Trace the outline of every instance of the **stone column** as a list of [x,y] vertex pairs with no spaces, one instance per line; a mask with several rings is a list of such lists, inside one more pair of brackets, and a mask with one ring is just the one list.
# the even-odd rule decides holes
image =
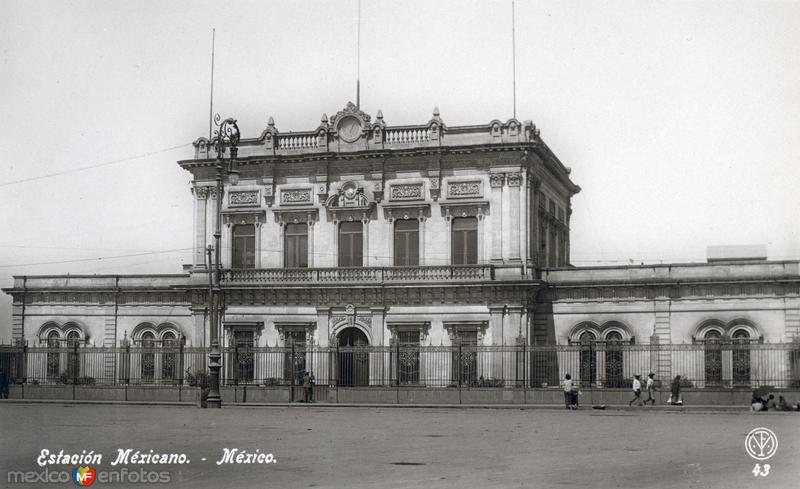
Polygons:
[[477,233],[478,239],[478,248],[477,252],[478,260],[478,264],[486,264],[485,251],[484,253],[486,237],[485,232],[485,214],[483,213],[483,209],[479,207],[477,215],[478,225]]
[[[316,334],[317,336],[315,340],[316,346],[324,348],[334,345],[329,345],[329,321],[330,309],[326,307],[317,307]],[[333,354],[329,353],[324,355],[318,352],[315,364],[315,376],[317,383],[322,384],[324,379],[330,379],[336,374],[330,369],[334,368],[333,360],[334,362]]]
[[194,267],[205,267],[205,256],[207,241],[206,220],[208,192],[208,187],[202,186],[198,186],[191,188],[195,198],[194,203]]
[[208,346],[209,343],[208,338],[208,334],[206,322],[206,311],[205,307],[191,306],[190,309],[192,316],[193,331],[191,340],[192,344],[191,346],[202,347]]
[[[216,229],[216,225],[218,217],[217,214],[217,194],[216,187],[208,187],[208,197],[206,209],[206,215],[207,217],[206,222],[211,226],[206,229],[207,243],[216,246],[213,235]],[[215,258],[215,250],[212,254],[212,263]]]
[[363,250],[362,248],[363,258],[362,263],[364,267],[368,267],[370,265],[369,254],[369,219],[365,217],[362,219],[363,227]]
[[[420,215],[418,218],[419,226],[419,266],[426,266],[425,257],[425,237],[426,219],[424,215]],[[391,252],[388,256],[394,256]],[[393,238],[389,241],[393,243]],[[419,213],[422,214],[422,211]]]
[[522,226],[520,220],[520,195],[522,179],[520,173],[516,172],[507,174],[507,179],[509,190],[509,224],[508,228],[509,234],[509,260],[513,262],[521,262],[520,246]]
[[530,186],[530,183],[527,172],[521,172],[522,182],[520,189],[520,217],[519,221],[520,231],[521,261],[528,263],[530,241],[529,226],[529,208],[528,210],[529,195],[528,191]]
[[256,269],[261,268],[261,245],[262,241],[261,236],[262,224],[261,220],[257,216],[255,224],[255,242],[254,265]]
[[[499,346],[503,344],[503,326],[505,310],[505,305],[495,304],[497,305],[489,305],[489,314],[490,312],[489,326],[491,333],[490,337],[492,346]],[[492,357],[491,373],[490,371],[487,376],[496,379],[503,378],[504,364],[504,354],[500,352],[494,351]]]
[[515,385],[515,381],[522,375],[517,375],[517,357],[516,353],[512,347],[516,346],[519,338],[522,332],[521,324],[524,307],[520,306],[508,306],[506,315],[504,319],[503,336],[503,340],[502,344],[504,347],[503,360],[503,373],[502,378],[506,381],[505,386],[509,387]]
[[490,185],[492,190],[494,206],[492,210],[492,252],[491,261],[494,263],[502,263],[503,259],[503,236],[504,232],[503,225],[503,211],[502,206],[503,198],[502,190],[505,178],[504,173],[494,173],[489,175]]
[[313,219],[309,218],[307,222],[308,230],[307,245],[308,243],[308,267],[313,269],[314,265],[314,232],[315,222]]

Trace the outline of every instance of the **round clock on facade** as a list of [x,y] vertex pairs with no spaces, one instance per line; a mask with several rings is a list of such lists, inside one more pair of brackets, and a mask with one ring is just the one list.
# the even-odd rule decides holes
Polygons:
[[337,126],[337,130],[340,138],[347,142],[354,142],[360,138],[361,134],[361,122],[356,116],[346,116],[340,120]]

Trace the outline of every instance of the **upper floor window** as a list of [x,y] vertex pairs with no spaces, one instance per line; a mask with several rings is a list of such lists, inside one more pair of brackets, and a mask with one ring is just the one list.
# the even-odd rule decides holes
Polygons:
[[414,266],[419,265],[419,221],[415,220],[399,220],[395,222],[394,239],[394,266]]
[[476,217],[464,217],[462,218],[454,218],[452,222],[452,265],[471,264],[478,264],[478,222]]
[[255,225],[237,225],[233,226],[233,243],[232,268],[255,268]]
[[300,223],[302,224],[287,224],[285,228],[284,241],[284,265],[289,268],[308,267],[308,224]]
[[342,222],[339,226],[338,253],[338,265],[344,267],[359,267],[363,265],[363,223],[359,222]]

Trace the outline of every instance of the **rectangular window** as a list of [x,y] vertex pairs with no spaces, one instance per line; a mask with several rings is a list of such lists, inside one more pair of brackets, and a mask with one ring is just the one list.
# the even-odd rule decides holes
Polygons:
[[419,265],[419,222],[416,220],[399,220],[395,222],[394,241],[394,266],[415,266]]
[[451,249],[453,265],[478,264],[478,255],[477,251],[478,245],[478,234],[477,230],[478,226],[476,217],[465,217],[463,218],[454,218],[452,221],[452,242]]
[[301,385],[304,372],[306,368],[306,332],[303,330],[288,330],[284,332],[284,343],[285,347],[284,362],[284,381],[289,384],[293,383],[297,385]]
[[235,225],[233,228],[233,245],[232,268],[255,268],[255,225]]
[[457,384],[464,385],[472,385],[477,383],[477,346],[478,342],[477,337],[477,330],[457,330],[452,354],[453,358],[452,381]]
[[308,225],[304,223],[302,224],[286,224],[284,234],[284,265],[288,268],[304,268],[308,267]]
[[397,361],[398,369],[398,380],[400,384],[419,384],[420,362],[420,332],[417,328],[413,330],[401,331],[397,331],[399,357]]
[[234,330],[233,334],[234,348],[234,367],[233,372],[235,376],[234,383],[250,383],[254,381],[254,354],[252,350],[254,343],[255,336],[253,330]]
[[359,267],[363,265],[363,224],[360,222],[342,222],[339,227],[338,255],[339,261],[339,266],[346,267]]
[[553,215],[555,215],[556,211],[556,205],[554,201],[555,200],[549,199],[548,206],[549,204],[549,212]]
[[549,251],[548,263],[548,267],[557,267],[557,235],[555,230],[552,230],[549,235],[548,251]]

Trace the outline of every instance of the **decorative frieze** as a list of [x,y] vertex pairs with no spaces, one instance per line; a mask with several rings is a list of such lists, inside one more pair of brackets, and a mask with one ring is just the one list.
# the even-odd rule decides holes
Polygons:
[[313,202],[312,188],[303,188],[299,189],[281,189],[281,205],[293,205],[312,204]]
[[447,191],[448,198],[459,198],[482,197],[482,186],[480,181],[459,181],[457,182],[448,182]]
[[397,200],[424,200],[423,191],[423,183],[415,183],[413,184],[399,184],[391,185],[390,196],[390,200],[394,201]]
[[259,206],[260,203],[259,198],[259,192],[256,190],[252,191],[233,191],[229,192],[229,206],[233,207],[252,206]]

